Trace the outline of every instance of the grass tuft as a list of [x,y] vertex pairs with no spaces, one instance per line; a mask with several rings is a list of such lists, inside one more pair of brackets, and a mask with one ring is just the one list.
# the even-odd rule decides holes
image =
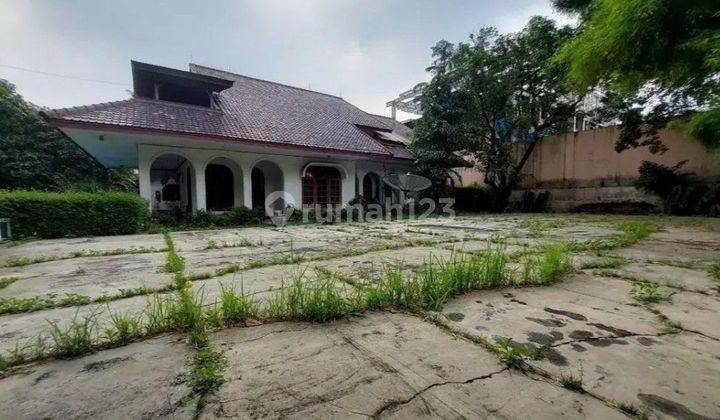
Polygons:
[[111,327],[105,330],[105,335],[108,341],[121,345],[128,344],[142,335],[142,327],[140,322],[138,319],[126,314],[115,313],[111,315]]
[[713,263],[709,270],[710,274],[715,281],[717,286],[716,285],[716,289],[719,293],[720,291],[720,262]]
[[581,371],[579,377],[572,374],[563,374],[561,373],[557,380],[559,384],[566,388],[580,393],[584,393],[585,391],[583,387],[582,373]]
[[226,325],[233,325],[242,323],[250,319],[258,318],[260,313],[260,308],[259,304],[252,296],[245,294],[243,286],[241,284],[240,293],[236,294],[233,288],[226,289],[223,285],[221,292],[219,312],[222,322]]
[[563,276],[573,271],[573,264],[569,246],[566,244],[547,245],[542,255],[527,255],[521,270],[520,278],[515,281],[515,285],[547,285],[556,282]]
[[16,277],[3,277],[1,278],[0,279],[0,289],[3,289],[9,286],[18,280],[20,279]]
[[660,284],[647,281],[635,281],[630,291],[630,295],[637,301],[647,303],[655,303],[668,300],[675,293],[660,285]]
[[529,360],[539,359],[539,352],[534,348],[515,343],[510,338],[504,338],[497,341],[496,347],[498,356],[502,362],[511,367],[517,368],[522,370],[525,363]]
[[97,326],[97,318],[95,314],[89,314],[78,320],[77,312],[70,325],[66,328],[59,327],[57,322],[47,321],[51,324],[50,336],[52,343],[52,354],[59,357],[73,357],[85,354],[93,351],[95,344],[93,338],[95,334]]

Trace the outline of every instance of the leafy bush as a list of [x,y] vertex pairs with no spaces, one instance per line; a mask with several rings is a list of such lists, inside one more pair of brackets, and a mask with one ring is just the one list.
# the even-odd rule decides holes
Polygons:
[[673,188],[679,185],[687,184],[689,175],[687,174],[682,174],[678,172],[687,161],[682,161],[672,167],[648,161],[643,161],[639,169],[640,176],[635,183],[635,187],[646,192],[655,194],[664,199],[668,196]]
[[703,215],[716,217],[720,215],[720,180],[709,182],[700,180],[693,173],[682,173],[678,172],[685,162],[685,160],[672,167],[644,161],[639,170],[640,176],[635,185],[637,189],[656,194],[664,200],[665,213],[677,215]]
[[488,212],[493,210],[495,201],[495,197],[491,190],[481,187],[461,187],[459,188],[455,188],[455,206],[458,211],[473,212]]
[[263,209],[255,209],[251,210],[245,207],[236,207],[227,212],[220,213],[216,213],[200,210],[193,214],[184,214],[180,212],[153,212],[149,219],[148,224],[148,230],[161,230],[165,227],[209,228],[216,227],[231,227],[257,224],[261,224],[266,217]]
[[113,191],[93,193],[75,192],[49,192],[16,190],[14,191],[0,191],[0,216],[11,218],[13,237],[18,238],[31,237],[50,238],[84,236],[130,234],[139,232],[143,227],[148,213],[148,203],[136,194]]

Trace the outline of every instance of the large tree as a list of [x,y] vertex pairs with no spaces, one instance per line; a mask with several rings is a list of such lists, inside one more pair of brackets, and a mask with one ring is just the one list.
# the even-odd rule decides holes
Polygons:
[[562,11],[577,15],[580,20],[577,35],[564,44],[557,55],[558,60],[568,66],[568,81],[578,94],[597,88],[607,92],[605,116],[618,119],[623,123],[623,131],[617,146],[618,151],[647,144],[652,152],[663,151],[666,147],[658,140],[657,131],[671,123],[685,128],[688,133],[710,148],[720,147],[720,2],[716,0],[554,0],[555,6]]
[[437,177],[457,162],[451,158],[459,154],[473,155],[486,183],[494,191],[496,209],[500,210],[506,207],[511,192],[520,181],[521,172],[534,150],[536,145],[542,138],[565,130],[574,115],[578,100],[565,88],[565,67],[552,59],[559,45],[571,35],[570,28],[558,28],[553,21],[540,17],[534,17],[521,32],[500,36],[494,28],[483,29],[470,37],[470,41],[454,45],[442,40],[433,50],[434,61],[429,70],[433,76],[421,100],[423,114],[414,131],[419,167]]
[[45,122],[39,114],[38,109],[24,100],[15,90],[13,85],[0,78],[0,189],[24,188],[29,189],[60,189],[88,182],[96,183],[107,182],[108,175],[104,168],[85,153],[75,144]]

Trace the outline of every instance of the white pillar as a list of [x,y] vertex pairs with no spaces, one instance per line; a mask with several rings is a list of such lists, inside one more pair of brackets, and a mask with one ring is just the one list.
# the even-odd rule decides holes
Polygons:
[[248,169],[243,165],[243,200],[242,205],[250,209],[252,209],[255,204],[256,203],[252,203],[252,168]]
[[285,204],[287,205],[291,205],[297,208],[301,207],[302,201],[302,189],[301,168],[299,162],[286,162],[281,167],[283,174],[283,190],[292,196],[292,202],[289,197]]
[[205,169],[202,162],[191,162],[194,169],[195,189],[193,193],[195,194],[195,207],[192,211],[206,210],[206,192],[205,173]]
[[342,196],[341,201],[343,205],[347,204],[355,198],[356,188],[356,169],[354,164],[350,163],[343,165],[344,170],[345,168],[346,175],[344,179],[342,179]]
[[150,176],[151,163],[148,158],[139,152],[138,155],[138,176],[140,196],[144,199],[148,201],[149,208],[152,210],[152,205],[154,198],[152,195],[151,182],[151,174]]

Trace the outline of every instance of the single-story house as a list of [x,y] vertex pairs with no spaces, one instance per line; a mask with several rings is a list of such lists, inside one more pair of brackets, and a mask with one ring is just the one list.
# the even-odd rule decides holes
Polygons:
[[190,212],[199,210],[222,211],[235,207],[263,207],[266,196],[275,191],[285,191],[290,195],[274,204],[276,209],[286,205],[345,204],[358,195],[385,201],[386,197],[397,203],[403,199],[402,193],[382,181],[386,175],[411,171],[414,157],[408,146],[408,128],[393,119],[364,112],[340,97],[193,64],[185,71],[132,61],[134,95],[131,99],[43,112],[46,119],[105,166],[134,168],[138,170],[140,193],[155,211],[178,209]]

